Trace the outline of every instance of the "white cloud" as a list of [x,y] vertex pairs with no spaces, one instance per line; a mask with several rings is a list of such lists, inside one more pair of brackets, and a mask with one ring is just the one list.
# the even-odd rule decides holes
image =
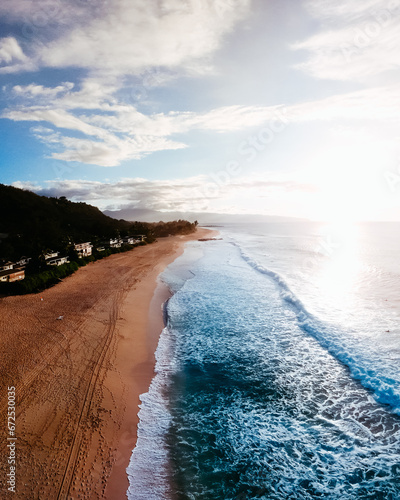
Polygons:
[[14,73],[20,71],[34,68],[33,64],[24,53],[17,40],[13,37],[6,37],[0,39],[0,73]]
[[[71,0],[67,3],[62,1],[36,0],[33,3],[32,0],[3,0],[0,4],[0,14],[2,18],[10,22],[22,22],[24,26],[43,30],[51,23],[57,21],[63,24],[77,20],[92,8],[93,9],[102,7],[104,3],[100,0],[93,5],[94,2],[87,2],[79,0]],[[28,30],[23,29],[22,32],[27,34]]]
[[8,37],[0,39],[0,62],[1,64],[5,63],[8,64],[15,60],[22,61],[26,60],[26,56],[25,56],[16,39],[12,37]]
[[197,115],[189,116],[183,119],[184,123],[193,127],[206,130],[211,130],[219,132],[225,132],[245,129],[247,127],[251,127],[260,126],[270,120],[282,118],[280,112],[283,106],[270,106],[266,107],[260,106],[225,106],[227,107],[218,108],[206,113]]
[[[6,71],[16,71],[33,67],[82,68],[87,73],[80,86],[65,82],[53,87],[46,87],[40,84],[16,85],[12,88],[12,96],[18,104],[3,111],[2,117],[15,121],[41,122],[53,126],[52,133],[32,132],[41,140],[53,148],[51,158],[92,163],[103,166],[115,166],[130,158],[140,158],[153,151],[184,148],[185,144],[171,139],[170,135],[186,133],[194,129],[213,130],[222,132],[259,124],[264,120],[262,109],[240,107],[219,109],[203,113],[163,113],[146,115],[117,98],[117,94],[132,76],[140,77],[147,88],[161,85],[175,75],[203,73],[210,70],[211,57],[222,45],[224,37],[248,14],[251,0],[165,0],[144,2],[140,0],[114,0],[110,2],[86,2],[71,0],[67,7],[61,2],[38,0],[34,5],[28,0],[4,0],[0,6],[0,13],[10,22],[22,24],[22,41],[30,53],[27,59],[15,38],[3,39],[3,54],[0,47],[0,57],[11,67]],[[85,135],[77,138],[71,136],[66,130]]]
[[[36,129],[32,130],[36,137],[52,148],[51,158],[99,165],[107,167],[116,166],[129,159],[137,159],[156,151],[181,149],[186,147],[185,142],[175,140],[173,136],[187,134],[195,130],[205,130],[223,133],[257,127],[282,126],[289,122],[349,120],[380,120],[399,121],[400,91],[397,86],[363,90],[288,106],[228,106],[214,109],[203,113],[185,112],[156,113],[148,115],[141,113],[133,106],[118,102],[106,88],[90,81],[79,90],[73,90],[70,84],[64,84],[51,89],[36,85],[24,87],[14,87],[14,92],[28,97],[28,102],[32,104],[31,96],[35,95],[35,105],[24,105],[3,111],[2,117],[17,121],[43,122],[55,128],[45,132]],[[84,137],[71,137],[65,130],[81,133]]]
[[114,137],[110,141],[99,142],[68,137],[63,137],[59,138],[58,145],[62,145],[64,150],[59,153],[53,153],[50,158],[66,161],[71,161],[92,164],[105,167],[113,167],[129,159],[140,159],[149,154],[158,151],[182,149],[186,147],[185,144],[163,138],[146,136],[132,139],[127,138],[121,139]]
[[342,0],[333,3],[326,0],[310,0],[306,5],[313,16],[320,20],[322,31],[303,41],[294,44],[292,48],[296,50],[306,50],[309,54],[308,59],[297,67],[309,73],[315,77],[325,79],[356,81],[364,81],[366,77],[377,75],[400,69],[400,2],[389,2],[385,5],[379,0],[358,1],[349,2]]
[[[182,149],[186,147],[185,139],[177,136],[200,130],[224,133],[267,126],[274,121],[287,122],[345,119],[382,119],[397,120],[399,115],[400,94],[397,88],[390,87],[354,92],[290,106],[226,106],[200,112],[184,111],[146,114],[121,99],[126,75],[139,74],[148,87],[160,85],[175,72],[203,71],[209,68],[211,55],[222,45],[223,39],[249,11],[250,0],[165,0],[146,2],[139,0],[119,0],[103,3],[94,10],[94,3],[71,0],[76,11],[70,13],[61,5],[49,10],[46,18],[46,0],[37,0],[36,9],[26,0],[5,1],[0,7],[0,14],[9,8],[7,17],[21,20],[21,15],[29,24],[47,32],[56,21],[64,26],[48,43],[32,43],[32,51],[43,66],[85,68],[90,72],[80,85],[67,82],[51,87],[36,84],[16,85],[11,89],[16,105],[2,112],[2,117],[12,120],[40,123],[42,129],[33,127],[32,133],[51,148],[50,157],[54,159],[94,164],[107,167],[116,166],[129,159],[139,159],[155,151]],[[328,29],[294,46],[310,53],[310,58],[302,67],[316,76],[352,78],[353,71],[362,76],[362,68],[355,63],[343,70],[344,57],[340,48],[343,39],[348,39],[366,15],[379,5],[377,0],[331,3],[326,0],[308,0],[307,7]],[[0,56],[8,64],[18,61],[22,64],[29,63],[15,39],[7,38]],[[382,28],[381,37],[374,50],[381,50],[382,40],[397,36],[393,30],[397,25],[397,18],[390,14]],[[359,61],[366,72],[377,72],[379,63],[385,68],[389,67],[390,50],[385,57],[377,57],[373,65],[366,64],[363,54]],[[318,59],[320,47],[326,56]]]
[[13,110],[5,111],[2,116],[14,121],[31,121],[48,122],[59,128],[77,131],[90,136],[94,136],[105,139],[109,136],[109,133],[105,130],[101,128],[92,126],[74,115],[61,109],[26,109],[24,110]]
[[111,75],[119,78],[120,87],[124,76],[143,75],[148,69],[159,68],[165,71],[194,74],[203,73],[211,69],[211,57],[222,45],[224,38],[241,21],[246,18],[250,11],[251,0],[161,0],[144,2],[140,0],[99,0],[95,2],[78,0],[66,2],[43,0],[3,0],[0,4],[0,16],[7,22],[17,24],[19,40],[29,52],[29,60],[25,55],[16,39],[11,37],[0,40],[0,60],[10,62],[13,57],[15,62],[0,69],[0,73],[24,71],[44,67],[67,68],[83,68],[90,76]]
[[297,104],[286,108],[286,115],[289,120],[296,121],[333,120],[337,119],[358,120],[387,120],[390,122],[398,122],[400,118],[400,90],[398,86],[388,86],[356,91],[332,96],[324,99]]
[[[36,137],[53,148],[58,145],[57,150],[51,153],[51,158],[68,161],[76,161],[104,166],[115,166],[128,159],[137,159],[156,151],[186,148],[183,142],[170,139],[170,137],[179,134],[186,134],[194,130],[208,130],[223,133],[258,126],[277,117],[280,107],[230,106],[214,109],[203,113],[185,112],[156,113],[148,115],[141,113],[133,105],[121,103],[113,96],[112,81],[100,82],[96,79],[87,79],[79,89],[74,89],[72,83],[67,82],[52,88],[34,84],[26,86],[13,86],[13,93],[20,98],[20,105],[4,110],[1,116],[14,121],[42,122],[55,127],[51,133],[32,130]],[[81,133],[86,137],[72,137],[66,134],[66,130]]]
[[312,15],[321,19],[326,23],[330,23],[334,24],[338,19],[345,22],[350,23],[359,18],[364,17],[366,12],[381,12],[389,7],[391,11],[400,6],[400,4],[395,2],[388,2],[386,5],[382,3],[382,0],[363,0],[365,1],[356,0],[352,2],[347,2],[343,0],[332,2],[329,0],[306,0],[305,5]]
[[208,68],[207,58],[220,47],[223,36],[230,32],[238,21],[246,15],[250,4],[250,0],[233,0],[224,4],[223,16],[217,7],[223,1],[205,0],[173,0],[157,2],[144,2],[140,0],[114,0],[107,10],[101,10],[100,15],[91,13],[91,17],[68,33],[41,48],[40,57],[43,65],[55,67],[82,67],[121,75],[134,73],[139,74],[148,68],[157,66],[183,69],[192,71]]
[[172,180],[149,180],[141,178],[129,178],[110,183],[82,180],[59,180],[47,181],[45,188],[28,182],[24,183],[19,182],[12,185],[21,188],[29,189],[43,195],[56,197],[65,196],[74,201],[82,201],[90,203],[105,209],[111,205],[114,209],[130,207],[166,211],[216,211],[229,212],[226,207],[233,205],[238,198],[249,200],[248,213],[253,213],[256,206],[258,211],[265,211],[262,207],[268,204],[267,198],[284,199],[296,196],[303,196],[308,197],[315,192],[315,186],[301,182],[293,178],[279,177],[271,173],[242,177],[231,177],[227,182],[218,184],[211,178],[204,175]]
[[26,86],[16,85],[12,89],[16,96],[21,97],[33,98],[37,99],[42,97],[47,99],[49,98],[53,98],[62,93],[68,92],[70,90],[74,87],[74,84],[70,82],[65,82],[58,86],[53,88],[45,87],[41,85],[31,84]]

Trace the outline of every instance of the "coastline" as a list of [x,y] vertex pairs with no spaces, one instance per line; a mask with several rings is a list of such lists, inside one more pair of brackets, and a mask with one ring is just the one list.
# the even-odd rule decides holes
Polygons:
[[[0,300],[0,326],[4,333],[1,340],[2,371],[1,378],[3,387],[15,384],[17,395],[17,438],[19,435],[17,490],[19,496],[27,498],[81,498],[96,497],[116,500],[125,498],[129,484],[126,471],[136,441],[139,395],[147,391],[154,374],[155,359],[154,354],[163,325],[161,305],[168,297],[168,288],[156,282],[159,274],[183,252],[184,243],[213,233],[206,229],[200,229],[194,234],[164,238],[153,244],[135,249],[125,254],[118,254],[85,267],[56,286],[38,294],[21,297],[8,297]],[[3,464],[1,471],[3,486],[7,471]],[[2,393],[1,400],[3,409],[5,400]],[[61,314],[65,319],[56,321]]]
[[[131,396],[127,401],[126,414],[119,433],[120,437],[117,445],[118,451],[118,457],[109,477],[105,493],[105,498],[110,500],[126,498],[129,483],[126,470],[137,440],[137,427],[139,420],[138,416],[140,400],[139,396],[147,391],[154,375],[155,361],[155,353],[164,324],[163,311],[162,306],[171,295],[167,286],[157,279],[165,268],[183,253],[185,242],[198,238],[204,232],[201,229],[195,233],[196,238],[190,237],[183,237],[175,251],[169,255],[164,256],[154,269],[141,283],[140,290],[135,289],[131,290],[125,301],[121,320],[119,324],[125,338],[120,344],[120,350],[117,356],[124,380],[128,383]],[[134,343],[132,342],[131,333],[133,327],[137,332]],[[139,309],[140,316],[136,315]]]

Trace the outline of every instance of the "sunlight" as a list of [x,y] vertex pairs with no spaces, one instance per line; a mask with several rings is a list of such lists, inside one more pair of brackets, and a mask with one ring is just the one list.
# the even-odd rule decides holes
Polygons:
[[354,288],[360,269],[360,263],[358,259],[359,250],[358,245],[359,227],[355,224],[348,223],[346,224],[336,223],[325,226],[321,229],[321,236],[327,243],[326,247],[329,248],[329,258],[317,277],[317,282],[320,289],[333,305],[346,309],[351,306]]
[[374,208],[385,200],[385,193],[377,183],[377,179],[381,178],[380,147],[375,145],[353,144],[347,141],[343,141],[332,148],[321,149],[312,160],[307,170],[307,176],[318,186],[319,192],[315,198],[314,204],[310,209],[310,219],[317,220],[338,224],[346,224],[369,219],[373,214]]

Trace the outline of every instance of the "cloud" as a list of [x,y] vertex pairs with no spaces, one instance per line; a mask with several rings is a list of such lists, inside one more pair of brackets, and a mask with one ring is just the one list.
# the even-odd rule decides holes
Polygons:
[[17,40],[13,37],[6,37],[0,39],[0,73],[14,73],[22,70],[31,69],[35,68],[33,64],[24,53]]
[[33,121],[46,122],[52,124],[57,128],[66,129],[77,131],[90,136],[94,136],[105,139],[109,135],[107,131],[101,128],[90,125],[83,120],[61,109],[28,109],[24,110],[13,110],[5,111],[2,116],[14,121]]
[[51,134],[33,130],[35,137],[53,148],[59,147],[51,153],[51,158],[61,160],[95,164],[101,166],[116,166],[129,159],[139,159],[146,155],[156,151],[181,149],[186,147],[185,143],[172,137],[189,133],[194,130],[206,130],[221,133],[240,130],[250,127],[260,126],[264,123],[277,117],[280,107],[244,106],[228,106],[214,109],[202,113],[184,112],[155,113],[147,115],[139,111],[135,106],[119,101],[113,94],[112,79],[101,83],[96,79],[88,79],[78,88],[68,81],[55,87],[45,87],[41,85],[13,86],[12,93],[20,99],[18,105],[3,111],[1,117],[15,121],[42,122],[44,127],[50,125],[54,127]]
[[[254,201],[258,200],[259,206],[265,205],[265,198],[276,196],[280,198],[287,196],[298,195],[309,196],[316,191],[315,186],[297,180],[280,177],[271,173],[244,177],[233,177],[224,183],[217,183],[210,177],[202,175],[182,179],[168,180],[149,180],[141,178],[129,178],[110,183],[84,180],[59,180],[47,181],[45,188],[29,182],[15,182],[13,186],[31,190],[43,195],[57,197],[64,196],[74,201],[84,201],[98,206],[104,209],[112,207],[113,209],[126,208],[141,208],[165,211],[206,211],[221,210],[226,211],[226,207],[239,197]],[[253,206],[249,210],[250,214]]]
[[0,39],[0,64],[6,63],[8,64],[15,60],[22,61],[26,60],[26,56],[25,56],[16,39],[12,37],[8,37]]
[[30,0],[3,0],[0,4],[0,14],[3,19],[9,22],[21,22],[23,26],[28,25],[44,30],[50,23],[57,19],[62,24],[79,19],[86,11],[93,10],[97,7],[100,8],[104,6],[105,2],[101,0],[97,1],[95,7],[92,2],[85,2],[81,0],[69,0],[68,5],[64,2],[58,1],[51,2],[48,0],[36,0],[33,2]]
[[385,86],[335,95],[331,96],[327,98],[293,105],[286,108],[286,118],[294,122],[299,121],[332,121],[336,119],[357,120],[387,120],[390,122],[398,122],[400,118],[399,112],[400,108],[400,90],[398,86]]
[[[163,67],[184,69],[189,72],[205,70],[209,65],[209,61],[205,60],[219,48],[223,38],[248,12],[250,0],[232,0],[228,3],[224,0],[185,0],[173,0],[158,2],[144,2],[140,0],[114,0],[107,9],[100,10],[100,15],[91,12],[91,18],[76,26],[68,33],[41,48],[40,59],[43,65],[54,67],[80,67],[122,75],[129,74],[140,74],[149,67]],[[223,13],[220,4],[224,4]]]
[[13,109],[4,110],[2,117],[15,121],[41,122],[41,127],[48,128],[46,132],[33,128],[32,133],[52,149],[50,157],[59,160],[85,163],[108,167],[116,166],[129,159],[138,159],[157,151],[182,149],[187,147],[184,140],[175,138],[199,130],[221,133],[250,129],[280,126],[291,122],[349,120],[380,120],[399,121],[400,90],[395,86],[362,90],[289,106],[226,106],[201,113],[189,112],[177,112],[145,114],[132,105],[119,102],[107,87],[90,80],[79,89],[72,88],[72,84],[65,83],[53,88],[47,88],[39,85],[17,86],[13,88],[14,94],[21,96],[23,103]]
[[77,0],[50,2],[46,0],[3,0],[0,5],[0,14],[7,22],[18,24],[22,38],[29,46],[33,59],[41,67],[65,68],[70,67],[79,68],[100,74],[106,73],[121,76],[134,74],[139,75],[149,68],[162,67],[190,73],[207,71],[210,67],[210,56],[221,47],[224,36],[249,14],[251,0],[165,0],[144,2],[140,0],[100,0],[96,2]]
[[17,85],[12,88],[13,91],[16,96],[20,97],[35,98],[36,100],[39,98],[53,98],[62,93],[68,92],[70,90],[74,87],[74,84],[70,82],[65,82],[58,86],[53,88],[45,87],[41,85],[32,84],[25,86]]
[[310,0],[305,4],[311,14],[321,22],[322,31],[292,46],[293,50],[302,50],[307,51],[309,55],[308,59],[296,67],[317,78],[350,81],[363,81],[367,78],[399,69],[400,63],[400,3],[397,1],[384,4],[379,0],[372,0],[347,2],[343,0],[334,3],[327,0]]
[[185,144],[163,138],[153,137],[138,137],[134,139],[127,138],[121,139],[114,137],[110,140],[106,142],[98,142],[87,140],[68,137],[60,137],[58,144],[63,146],[64,150],[60,153],[56,152],[51,155],[51,158],[58,160],[69,161],[91,164],[106,167],[113,167],[120,164],[124,161],[131,159],[140,159],[149,154],[157,151],[174,150],[185,148]]
[[[137,0],[118,0],[96,3],[71,0],[71,12],[61,4],[47,11],[47,0],[38,0],[35,9],[29,1],[17,0],[10,2],[6,0],[0,7],[0,12],[10,19],[22,21],[48,34],[48,43],[38,43],[36,39],[29,46],[33,55],[28,59],[14,38],[4,38],[4,54],[0,54],[6,64],[30,64],[32,59],[43,66],[85,68],[87,75],[80,83],[63,82],[52,87],[35,83],[12,86],[13,106],[3,111],[1,116],[10,120],[37,123],[42,129],[32,126],[32,134],[50,148],[49,158],[112,167],[130,159],[139,159],[156,151],[184,149],[187,145],[185,136],[197,130],[221,133],[267,127],[274,122],[297,122],[342,119],[382,119],[397,120],[400,98],[398,88],[388,87],[354,92],[287,106],[226,106],[200,111],[143,112],[152,107],[140,106],[125,98],[123,93],[131,75],[141,76],[144,88],[162,85],[175,74],[209,71],[212,54],[222,46],[223,39],[249,12],[250,0],[177,0],[144,2]],[[379,6],[377,0],[331,3],[326,0],[309,0],[306,5],[310,11],[327,29],[295,45],[295,49],[308,51],[310,58],[301,67],[315,76],[348,74],[342,78],[352,78],[351,72],[363,73],[357,63],[348,65],[346,74],[342,68],[345,57],[340,49],[344,34],[350,35],[366,14]],[[365,71],[377,71],[378,63],[388,67],[388,60],[381,56],[372,64],[361,56]],[[382,36],[395,36],[393,29],[398,20],[391,16],[382,25]],[[326,57],[317,59],[321,47]],[[63,28],[53,32],[56,25]],[[385,18],[380,10],[379,19]]]
[[50,158],[88,163],[104,166],[116,166],[129,158],[140,158],[154,151],[185,148],[186,144],[171,137],[176,134],[185,134],[194,129],[224,132],[258,124],[263,121],[263,110],[242,107],[219,109],[203,113],[179,112],[143,114],[130,102],[125,101],[120,96],[136,75],[147,88],[162,85],[173,76],[204,73],[211,70],[211,57],[222,45],[225,36],[249,14],[251,0],[167,0],[144,2],[140,0],[120,0],[92,2],[73,0],[68,4],[38,0],[34,4],[27,0],[4,0],[0,6],[0,13],[7,22],[16,24],[22,34],[21,42],[30,55],[26,56],[15,38],[4,38],[0,44],[0,58],[8,65],[2,69],[8,72],[42,67],[83,69],[85,75],[81,83],[64,82],[51,88],[35,83],[11,87],[13,102],[18,104],[3,111],[2,117],[15,121],[40,122],[44,127],[53,126],[52,133],[33,132],[36,137],[52,148]]

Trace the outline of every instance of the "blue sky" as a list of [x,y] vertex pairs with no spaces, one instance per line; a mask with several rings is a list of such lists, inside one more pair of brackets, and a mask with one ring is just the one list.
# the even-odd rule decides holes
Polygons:
[[38,193],[88,202],[105,210],[132,207],[171,211],[250,213],[306,217],[327,220],[400,220],[400,150],[399,143],[400,69],[400,1],[258,0],[69,0],[3,0],[0,6],[0,182],[30,189]]

